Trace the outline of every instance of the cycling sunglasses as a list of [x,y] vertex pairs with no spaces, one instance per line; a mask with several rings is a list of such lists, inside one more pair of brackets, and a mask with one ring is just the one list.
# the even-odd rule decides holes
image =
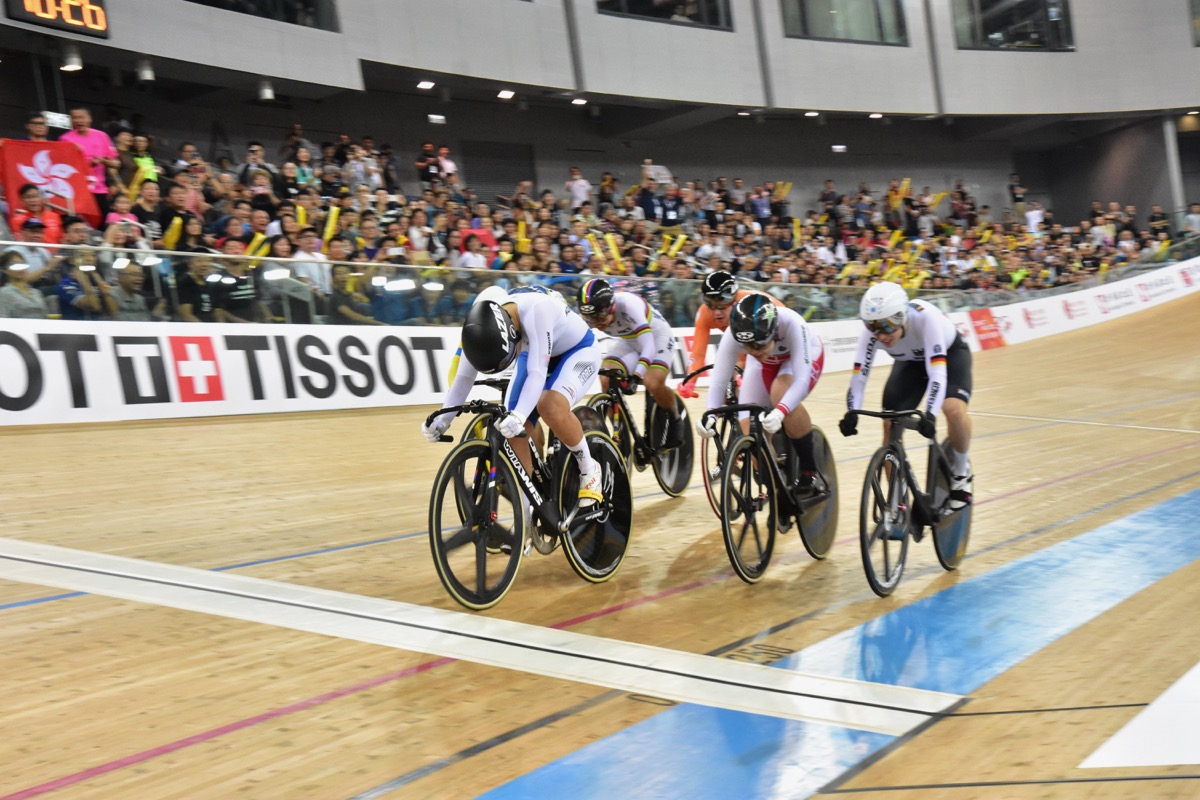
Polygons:
[[899,330],[902,326],[896,322],[894,318],[885,318],[876,320],[864,321],[865,326],[873,333],[887,335]]

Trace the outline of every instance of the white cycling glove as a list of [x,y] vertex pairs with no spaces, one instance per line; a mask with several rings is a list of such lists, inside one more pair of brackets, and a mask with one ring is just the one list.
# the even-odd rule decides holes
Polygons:
[[769,435],[773,435],[781,429],[784,419],[784,412],[777,408],[767,413],[760,415],[760,421],[765,432]]
[[517,436],[525,431],[524,419],[512,411],[495,423],[496,429],[506,438],[512,438]]
[[711,417],[706,417],[702,415],[695,424],[695,428],[698,435],[706,439],[711,439],[716,435],[715,422],[715,418]]
[[428,442],[433,443],[437,443],[445,432],[449,427],[452,421],[452,416],[448,414],[436,417],[433,421],[432,424],[428,426],[422,422],[421,431]]

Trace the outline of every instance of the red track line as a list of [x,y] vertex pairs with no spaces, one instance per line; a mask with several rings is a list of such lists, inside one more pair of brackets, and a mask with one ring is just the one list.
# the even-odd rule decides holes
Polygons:
[[[397,672],[377,677],[362,683],[340,689],[162,745],[4,796],[0,800],[25,800],[123,768],[139,763],[292,713],[304,710],[393,681],[409,677],[457,661],[451,658],[441,658]],[[732,572],[708,577],[557,623],[548,627],[561,629],[728,579]],[[981,501],[977,505],[1004,500],[1032,491],[1166,453],[1196,446],[1200,441],[1188,442],[1126,459],[1122,459],[997,495]],[[850,537],[838,543],[853,541],[858,537]]]

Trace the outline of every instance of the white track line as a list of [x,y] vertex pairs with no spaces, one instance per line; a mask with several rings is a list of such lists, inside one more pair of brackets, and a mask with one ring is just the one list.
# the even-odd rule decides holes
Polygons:
[[972,410],[971,415],[973,416],[1045,422],[1052,423],[1117,428],[1150,431],[1195,434],[1200,434],[1200,430],[1194,429],[1173,428],[1102,422],[1021,415],[980,412]]
[[243,620],[464,660],[685,702],[900,736],[962,700],[957,695],[821,676],[608,639],[463,613],[235,575],[0,538],[0,577]]

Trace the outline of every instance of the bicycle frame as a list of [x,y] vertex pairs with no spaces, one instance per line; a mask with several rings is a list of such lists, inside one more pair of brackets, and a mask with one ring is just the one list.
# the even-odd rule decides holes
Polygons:
[[[533,446],[529,447],[533,476],[524,467],[510,440],[503,436],[494,426],[489,424],[486,428],[488,442],[492,448],[493,458],[498,461],[501,455],[509,462],[518,478],[523,495],[530,502],[534,515],[556,534],[564,534],[575,521],[590,521],[602,517],[606,510],[602,503],[580,515],[580,508],[577,503],[564,518],[555,499],[546,494],[549,472],[547,462]],[[444,408],[430,414],[426,421],[427,427],[436,418],[445,414],[471,413],[496,418],[503,417],[509,410],[502,405],[481,400],[474,400],[462,405]],[[449,442],[454,438],[444,434],[439,440]]]
[[[793,506],[797,517],[810,508],[825,500],[829,495],[828,491],[819,492],[810,497],[800,499],[794,498],[789,477],[784,474],[780,459],[780,454],[776,452],[773,441],[773,436],[768,436],[762,426],[760,415],[768,412],[772,409],[756,404],[739,404],[735,403],[706,411],[701,419],[717,416],[732,416],[743,411],[749,412],[750,434],[755,438],[759,450],[766,453],[770,471],[776,486],[780,487]],[[795,453],[784,454],[784,459],[789,462],[795,461]]]
[[598,374],[609,379],[606,392],[616,410],[628,420],[629,428],[634,438],[633,453],[638,465],[643,467],[649,464],[656,452],[641,430],[649,432],[652,406],[656,402],[649,392],[645,393],[645,409],[642,430],[637,427],[624,394],[616,384],[617,381],[627,377],[623,370],[611,369],[601,369]]
[[[921,528],[932,527],[943,517],[940,506],[934,504],[933,491],[923,491],[921,484],[916,478],[903,443],[904,429],[917,430],[922,412],[915,410],[874,412],[857,409],[856,414],[874,417],[891,422],[887,443],[898,455],[903,477],[913,492],[912,520],[917,526],[918,535]],[[934,477],[940,473],[948,478],[950,474],[950,465],[935,439],[929,441],[929,457],[927,473],[927,485],[932,486]]]

